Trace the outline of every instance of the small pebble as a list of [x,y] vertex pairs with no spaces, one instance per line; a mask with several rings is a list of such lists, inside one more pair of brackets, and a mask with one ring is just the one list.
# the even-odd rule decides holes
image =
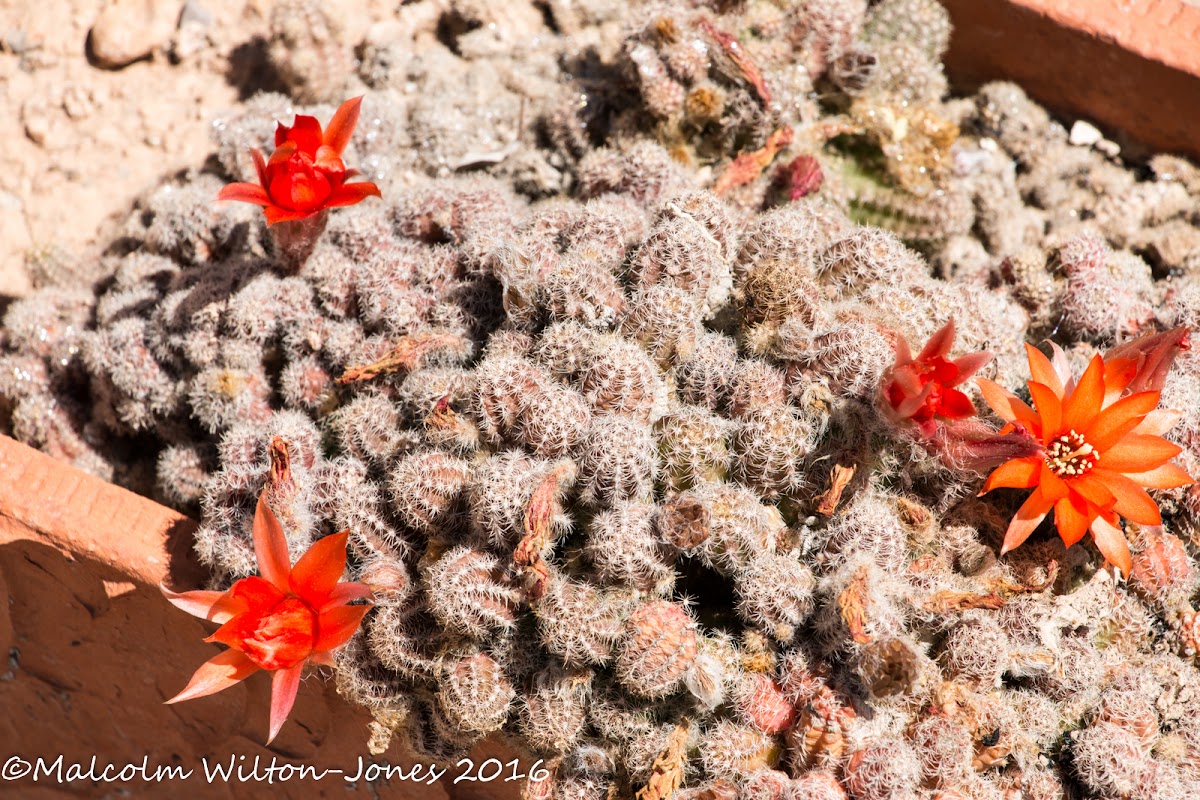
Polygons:
[[1073,125],[1070,131],[1069,138],[1069,144],[1076,146],[1092,146],[1103,140],[1103,135],[1100,130],[1093,125],[1083,120],[1078,120]]
[[148,56],[156,49],[165,48],[169,43],[179,20],[182,4],[168,0],[111,0],[100,13],[90,31],[90,47],[93,64],[104,68],[117,69]]

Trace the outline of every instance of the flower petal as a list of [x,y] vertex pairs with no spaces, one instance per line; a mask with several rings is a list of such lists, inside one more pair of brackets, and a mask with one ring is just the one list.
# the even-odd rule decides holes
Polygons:
[[1017,512],[1006,532],[1001,552],[1002,555],[1022,544],[1043,521],[1053,504],[1045,499],[1039,486],[1026,500]]
[[902,367],[912,363],[913,359],[909,345],[904,337],[899,335],[894,338],[893,347],[895,355],[895,360],[894,367]]
[[260,615],[255,613],[243,613],[235,616],[223,624],[212,634],[204,639],[205,642],[222,644],[239,651],[245,652],[244,642],[248,639],[252,638],[259,623],[264,618]]
[[1078,381],[1074,389],[1063,402],[1062,425],[1064,429],[1073,430],[1085,435],[1101,409],[1105,394],[1104,365],[1100,356],[1096,354]]
[[1171,489],[1191,485],[1195,481],[1185,470],[1171,463],[1165,463],[1154,469],[1138,473],[1126,473],[1124,475],[1141,486],[1152,489]]
[[234,650],[226,650],[204,663],[194,674],[188,685],[178,694],[165,703],[170,704],[213,694],[238,683],[259,669],[255,664],[241,652]]
[[976,380],[985,401],[997,415],[1007,422],[1020,422],[1026,429],[1035,434],[1040,432],[1040,419],[1037,415],[1026,403],[997,384],[987,379],[980,378]]
[[1072,390],[1074,386],[1073,374],[1068,360],[1065,353],[1060,346],[1051,341],[1049,343],[1052,353],[1050,361],[1054,371],[1057,375],[1063,390],[1062,394],[1064,395]]
[[957,385],[969,379],[983,367],[992,360],[993,354],[987,350],[965,355],[951,361],[958,370],[958,376],[952,385]]
[[348,531],[343,531],[317,540],[295,564],[291,571],[289,580],[291,591],[302,598],[314,608],[321,608],[327,601],[331,590],[339,582],[346,567]]
[[[900,397],[905,398],[893,406],[898,417],[902,419],[908,419],[914,416],[917,411],[923,407],[935,388],[935,384],[928,383],[911,391],[897,380],[896,386],[900,391]],[[899,370],[898,375],[903,374],[905,370]]]
[[1116,498],[1116,502],[1112,509],[1121,516],[1143,525],[1158,525],[1162,523],[1161,514],[1155,502],[1141,486],[1125,475],[1107,470],[1096,468],[1090,473],[1105,484]]
[[272,697],[270,713],[270,730],[266,744],[270,744],[281,729],[294,704],[298,691],[304,664],[300,663],[290,668],[275,671],[272,676]]
[[1118,567],[1126,577],[1130,574],[1132,562],[1127,540],[1121,528],[1107,520],[1103,516],[1099,516],[1090,524],[1094,540],[1098,548],[1108,561]]
[[934,358],[944,358],[949,352],[955,336],[955,324],[952,316],[942,327],[932,334],[930,338],[917,356],[917,361],[928,360]]
[[1016,397],[993,381],[981,378],[977,380],[977,384],[985,401],[995,414],[1007,422],[1016,422],[1016,415],[1012,407],[1011,403]]
[[1029,344],[1025,344],[1031,375],[1031,380],[1043,384],[1058,396],[1060,400],[1064,398],[1064,387],[1058,373],[1048,358],[1036,348]]
[[294,210],[284,209],[280,207],[272,205],[264,209],[264,214],[266,218],[268,226],[276,224],[281,222],[292,221],[306,218],[318,212],[320,209],[308,211]]
[[1123,393],[1137,375],[1138,369],[1136,360],[1127,358],[1116,358],[1105,361],[1105,373],[1104,380],[1106,387],[1106,402],[1113,402]]
[[277,168],[280,164],[289,160],[298,151],[295,142],[284,142],[278,146],[272,153],[266,165],[265,171],[270,172],[273,168]]
[[321,612],[318,618],[318,634],[313,647],[314,651],[320,652],[333,650],[345,644],[354,634],[366,613],[373,607],[369,605],[360,605],[348,606],[344,605]]
[[370,182],[356,182],[340,185],[327,197],[322,206],[328,208],[353,205],[370,196],[381,197],[381,192],[375,184]]
[[1070,494],[1070,489],[1067,483],[1052,471],[1043,460],[1039,468],[1038,485],[1043,495],[1049,503],[1055,503]]
[[250,148],[251,155],[260,184],[264,187],[268,184],[266,169],[266,162],[262,153],[258,148]]
[[257,576],[251,576],[238,580],[229,591],[230,596],[236,599],[246,610],[261,614],[267,612],[285,598],[286,592],[264,578]]
[[979,494],[981,495],[997,488],[1031,488],[1036,485],[1042,459],[1035,456],[1026,458],[1009,460],[996,468],[988,477],[982,489]]
[[1173,409],[1159,408],[1148,413],[1132,432],[1139,434],[1161,436],[1175,426],[1182,417],[1182,413]]
[[1122,473],[1143,472],[1154,468],[1178,455],[1183,449],[1161,437],[1130,433],[1126,435],[1121,441],[1101,453],[1100,464],[1104,469]]
[[316,151],[324,143],[321,125],[315,117],[308,115],[296,115],[294,123],[290,128],[278,124],[276,132],[276,147],[282,146],[286,142],[294,143],[298,151],[306,154],[311,158],[315,158]]
[[1088,503],[1081,495],[1071,494],[1057,502],[1054,507],[1055,511],[1055,524],[1060,536],[1065,544],[1069,547],[1080,541],[1087,532],[1091,521],[1088,512]]
[[336,111],[330,121],[324,133],[323,144],[328,145],[340,156],[348,143],[359,118],[361,105],[364,97],[360,96],[346,100]]
[[1116,501],[1114,494],[1107,484],[1100,478],[1095,475],[1095,469],[1070,479],[1070,488],[1101,509],[1110,509]]
[[1096,449],[1102,452],[1117,443],[1121,438],[1139,425],[1143,417],[1158,406],[1159,392],[1141,392],[1120,399],[1101,411],[1086,434],[1086,440]]
[[261,186],[249,183],[238,182],[224,185],[217,195],[217,201],[233,201],[246,202],[263,206],[271,206],[271,200],[265,189]]
[[911,397],[920,393],[929,385],[922,383],[920,376],[912,364],[894,366],[888,373],[886,383],[889,396],[896,396]]
[[967,395],[953,388],[943,388],[941,399],[935,411],[936,415],[949,419],[963,419],[975,416],[976,410]]
[[290,591],[289,576],[291,567],[287,541],[282,527],[277,518],[266,502],[264,493],[260,495],[257,505],[253,530],[256,557],[260,575],[284,593]]
[[200,590],[176,593],[159,584],[160,589],[168,601],[177,607],[194,616],[219,623],[223,623],[246,609],[245,602],[234,597],[229,592],[209,591]]
[[346,176],[346,167],[339,154],[331,147],[327,145],[322,145],[317,151],[314,161],[314,166],[319,169],[331,174],[338,176],[339,181],[344,180]]
[[332,608],[345,605],[354,600],[367,600],[374,601],[374,594],[368,585],[356,582],[342,582],[333,587],[324,604],[318,608],[318,612],[322,613]]
[[1033,403],[1041,421],[1041,431],[1043,443],[1047,443],[1050,439],[1059,435],[1063,420],[1063,405],[1059,396],[1048,386],[1036,381],[1030,381],[1028,385]]

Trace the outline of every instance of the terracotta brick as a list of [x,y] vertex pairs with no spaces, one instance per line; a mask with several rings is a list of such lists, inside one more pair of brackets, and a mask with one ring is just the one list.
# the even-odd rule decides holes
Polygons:
[[192,554],[192,537],[197,523],[182,515],[96,477],[62,465],[46,455],[4,436],[0,438],[0,543],[17,539],[34,539],[70,553],[86,557],[111,568],[110,581],[120,576],[155,585],[171,576],[172,583],[198,585],[205,574]]
[[[422,760],[397,744],[380,757],[369,756],[366,746],[369,714],[344,702],[318,673],[304,681],[292,715],[271,748],[264,747],[271,682],[263,673],[213,696],[166,707],[162,702],[180,690],[198,666],[222,648],[201,641],[213,628],[164,602],[156,583],[167,578],[178,589],[196,588],[205,574],[190,554],[195,522],[157,504],[84,474],[6,438],[0,436],[0,709],[0,764],[15,754],[27,758],[65,756],[66,762],[137,763],[146,755],[151,765],[180,765],[197,771],[188,781],[146,785],[137,781],[125,785],[139,798],[373,798],[384,800],[457,800],[518,797],[519,783],[451,784],[454,771],[433,786],[398,782],[352,786],[338,776],[280,784],[204,782],[200,758],[227,763],[230,758],[278,758],[323,769],[356,770],[358,758],[406,766]],[[36,798],[116,796],[118,784],[56,786],[43,780],[4,783],[3,797]],[[506,762],[518,756],[500,742],[487,741],[472,754],[479,761],[493,756]]]
[[968,91],[987,81],[1003,78],[1020,83],[1031,96],[1068,120],[1083,118],[1099,126],[1135,155],[1148,150],[1174,152],[1200,157],[1200,7],[1179,0],[941,0],[952,16],[954,32],[945,65],[955,85]]

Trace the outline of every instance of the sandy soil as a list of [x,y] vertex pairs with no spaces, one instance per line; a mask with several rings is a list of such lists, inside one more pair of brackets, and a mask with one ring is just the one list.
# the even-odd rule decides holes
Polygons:
[[[0,3],[0,297],[19,297],[64,268],[76,272],[97,256],[97,248],[137,195],[155,186],[164,175],[201,164],[210,150],[210,119],[254,91],[264,78],[262,51],[274,0],[11,0]],[[338,1],[337,7],[362,27],[390,13],[393,3],[365,0]],[[121,67],[103,65],[114,53],[133,62]]]

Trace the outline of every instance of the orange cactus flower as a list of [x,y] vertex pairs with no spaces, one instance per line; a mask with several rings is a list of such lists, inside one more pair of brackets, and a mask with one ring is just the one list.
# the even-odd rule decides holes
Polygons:
[[1066,546],[1076,543],[1090,530],[1100,552],[1127,576],[1131,567],[1131,555],[1119,518],[1145,525],[1161,525],[1160,511],[1145,489],[1171,489],[1192,484],[1192,477],[1170,462],[1182,449],[1161,436],[1179,420],[1178,412],[1158,408],[1160,391],[1127,391],[1141,370],[1133,359],[1095,356],[1077,382],[1071,376],[1064,356],[1057,348],[1053,362],[1034,347],[1026,345],[1032,379],[1028,384],[1034,408],[991,381],[980,379],[979,384],[988,405],[1008,423],[1005,429],[1024,428],[1042,445],[1040,454],[1009,460],[995,469],[986,481],[980,494],[1002,487],[1033,489],[1006,531],[1002,553],[1020,546],[1053,508],[1056,528]]
[[896,337],[896,361],[885,376],[882,388],[885,411],[897,421],[912,421],[925,436],[933,436],[937,419],[950,420],[964,419],[975,415],[976,411],[970,399],[962,392],[954,388],[969,379],[993,357],[989,351],[972,353],[953,360],[947,359],[955,336],[955,322],[951,318],[942,328],[935,332],[914,359],[904,337]]
[[305,218],[329,208],[356,204],[369,196],[382,196],[377,186],[370,182],[345,183],[356,171],[347,169],[341,157],[359,117],[362,96],[345,101],[335,113],[325,131],[314,116],[297,115],[291,128],[278,123],[275,136],[276,149],[267,161],[256,147],[251,149],[260,184],[238,182],[224,186],[216,199],[248,202],[262,206],[268,225]]
[[319,539],[292,567],[282,526],[263,498],[259,497],[253,529],[256,556],[261,576],[242,578],[226,591],[193,591],[177,593],[161,587],[168,600],[189,614],[222,624],[206,641],[223,643],[230,647],[201,666],[186,687],[167,704],[209,695],[234,685],[260,669],[272,671],[272,697],[268,743],[275,738],[293,706],[305,663],[331,664],[331,653],[349,640],[371,606],[366,604],[350,605],[351,601],[372,599],[371,590],[364,584],[340,581],[346,565],[347,531]]

